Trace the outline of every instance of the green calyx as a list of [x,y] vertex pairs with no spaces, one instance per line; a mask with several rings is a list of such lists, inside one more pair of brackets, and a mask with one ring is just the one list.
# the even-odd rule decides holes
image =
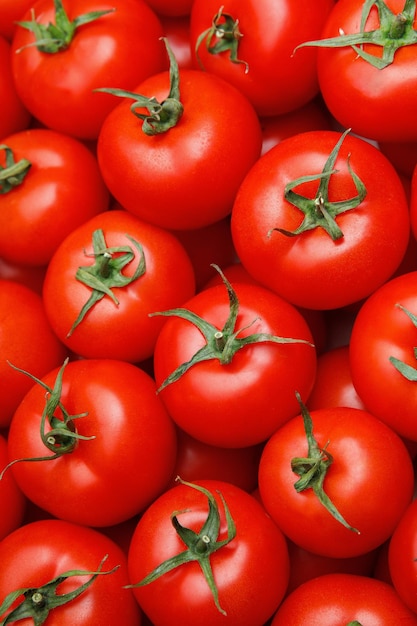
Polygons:
[[238,335],[247,328],[235,329],[239,310],[239,302],[236,292],[219,267],[214,264],[212,265],[220,275],[227,290],[229,301],[229,315],[223,327],[220,329],[188,309],[180,308],[149,314],[152,315],[175,316],[186,320],[195,325],[205,338],[206,343],[201,349],[197,351],[191,359],[177,367],[163,382],[157,392],[161,391],[168,385],[175,382],[196,364],[205,361],[216,359],[223,365],[229,364],[238,350],[252,344],[269,342],[282,344],[287,343],[304,343],[313,346],[307,340],[280,337],[265,333],[257,333],[244,337]]
[[[75,428],[74,421],[79,418],[85,417],[87,413],[72,415],[68,413],[61,401],[63,374],[69,360],[66,358],[58,373],[53,388],[31,374],[9,363],[15,370],[24,374],[45,389],[46,393],[45,406],[42,413],[40,425],[40,435],[42,442],[51,453],[40,457],[32,457],[12,460],[0,473],[0,480],[2,479],[6,471],[13,465],[19,462],[28,461],[46,461],[53,460],[70,453],[74,450],[79,440],[90,440],[96,438],[93,436],[88,437],[78,434]],[[57,412],[61,413],[59,417],[55,414]],[[46,430],[46,424],[48,424],[48,430]]]
[[359,621],[355,620],[355,621],[350,622],[345,626],[362,626],[362,625]]
[[[35,41],[28,45],[34,46],[41,52],[49,54],[54,54],[68,48],[76,32],[77,28],[100,18],[105,15],[115,11],[115,9],[96,11],[77,16],[72,22],[68,17],[61,0],[54,0],[55,12],[55,23],[46,25],[41,24],[36,21],[34,10],[32,9],[32,17],[31,21],[21,21],[17,22],[18,25],[32,32],[35,37]],[[25,46],[16,52],[20,52],[28,46]]]
[[[340,36],[336,37],[302,43],[295,50],[304,47],[311,46],[337,48],[351,46],[360,58],[369,63],[377,69],[383,69],[393,63],[396,52],[399,48],[417,43],[417,32],[413,27],[416,10],[416,0],[405,0],[403,11],[396,14],[391,11],[383,0],[366,0],[363,5],[359,33],[346,34],[340,29]],[[375,5],[379,16],[379,28],[371,31],[365,31],[366,23],[371,10]],[[363,50],[363,44],[372,44],[382,49],[382,56],[377,56]]]
[[210,560],[211,555],[231,542],[236,537],[236,528],[225,499],[221,493],[217,492],[222,502],[227,525],[227,535],[225,539],[218,540],[221,522],[219,508],[213,494],[201,486],[184,481],[177,477],[180,483],[201,492],[207,497],[209,509],[207,519],[198,533],[181,525],[177,518],[181,511],[172,513],[171,520],[174,528],[186,547],[184,551],[170,558],[159,565],[141,581],[128,587],[130,588],[143,586],[151,583],[163,575],[189,562],[196,561],[199,565],[212,594],[216,606],[219,612],[226,615],[220,604],[218,591]]
[[[268,233],[268,237],[275,231],[290,237],[293,237],[307,231],[320,227],[326,231],[333,241],[341,239],[344,235],[337,223],[335,218],[341,214],[358,207],[365,198],[367,191],[362,181],[351,168],[348,155],[347,164],[348,170],[357,191],[357,195],[351,198],[334,202],[329,200],[329,186],[331,176],[338,173],[334,166],[342,144],[350,129],[347,129],[341,136],[329,156],[321,173],[300,177],[290,182],[285,186],[284,193],[285,199],[301,211],[305,216],[299,227],[292,232],[278,227],[271,229]],[[304,183],[315,181],[319,181],[317,192],[314,198],[308,198],[294,191],[296,187]]]
[[82,321],[90,309],[106,295],[118,306],[119,302],[111,288],[124,288],[132,283],[146,272],[146,262],[141,244],[127,234],[126,235],[140,255],[138,264],[134,273],[130,277],[122,274],[122,270],[135,258],[135,252],[131,246],[107,247],[102,229],[98,229],[92,234],[93,252],[91,256],[96,260],[93,265],[79,267],[75,276],[77,280],[92,289],[91,295],[79,313],[67,336],[71,336],[75,329]]
[[206,48],[210,54],[215,55],[225,52],[229,52],[229,58],[232,63],[244,65],[246,74],[249,70],[248,63],[238,58],[238,50],[240,40],[243,36],[239,29],[239,21],[234,19],[231,15],[223,12],[223,5],[213,18],[211,26],[206,30],[200,34],[196,42],[195,53],[200,66],[203,67],[199,54],[200,47],[204,41]]
[[[32,619],[34,626],[42,626],[46,621],[51,610],[69,603],[78,597],[88,589],[94,582],[99,575],[104,575],[111,574],[119,568],[118,565],[107,571],[102,571],[103,564],[108,557],[107,554],[102,560],[97,570],[93,572],[81,570],[71,570],[63,573],[40,587],[34,588],[23,588],[12,592],[7,595],[0,607],[0,615],[4,614],[16,601],[20,596],[24,596],[22,600],[5,618],[0,621],[0,626],[5,626],[9,624],[13,624],[21,620]],[[76,576],[90,576],[91,578],[79,587],[70,592],[62,594],[57,594],[57,587],[67,579]]]
[[313,425],[311,416],[301,399],[300,395],[296,393],[297,399],[300,405],[308,446],[308,455],[306,458],[296,457],[291,460],[291,470],[300,477],[294,484],[295,490],[299,493],[311,488],[323,506],[324,506],[335,519],[348,529],[360,535],[358,530],[349,525],[324,491],[324,481],[328,470],[333,462],[333,458],[327,449],[329,442],[322,448],[317,442],[313,434]]
[[0,194],[6,194],[23,182],[32,164],[27,159],[23,158],[16,162],[14,156],[12,149],[4,144],[0,144],[0,150],[5,150],[5,166],[0,165]]
[[[391,356],[390,355],[389,360],[392,364],[405,378],[411,382],[417,382],[417,368],[411,366],[402,361],[395,357]],[[400,304],[397,303],[396,306],[407,315],[415,327],[417,328],[417,316],[412,313]],[[413,353],[416,360],[417,358],[417,347],[413,347]]]
[[[101,88],[94,90],[98,92],[108,93],[115,96],[135,100],[130,108],[131,112],[137,117],[143,121],[142,129],[145,134],[151,136],[161,134],[176,126],[183,114],[183,106],[180,100],[180,93],[179,86],[180,80],[178,64],[166,38],[162,38],[165,44],[170,63],[170,89],[167,98],[160,102],[154,97],[149,98],[145,96],[132,92],[120,89],[112,88]],[[137,109],[147,109],[148,113],[140,113]]]

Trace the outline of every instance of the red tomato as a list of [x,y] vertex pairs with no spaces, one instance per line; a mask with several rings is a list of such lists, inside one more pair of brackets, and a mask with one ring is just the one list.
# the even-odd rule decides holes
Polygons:
[[[57,335],[73,352],[88,358],[113,358],[137,362],[152,356],[156,339],[163,324],[163,319],[148,316],[154,311],[180,305],[194,294],[195,286],[194,272],[190,259],[181,244],[171,233],[142,221],[127,211],[115,210],[100,214],[73,231],[62,243],[52,258],[45,277],[43,294],[46,312],[51,325]],[[118,304],[108,295],[95,302],[80,323],[73,327],[85,304],[96,296],[98,290],[77,278],[77,271],[80,266],[95,273],[110,287]],[[101,245],[93,246],[93,234],[97,231],[102,231],[106,248],[98,252]],[[123,258],[127,261],[119,272],[120,263]],[[131,282],[126,284],[135,274],[140,275]]]
[[417,315],[417,293],[416,288],[417,272],[410,272],[389,281],[368,298],[361,308],[355,320],[352,331],[350,345],[350,365],[353,383],[359,396],[370,411],[402,436],[417,442],[417,426],[415,416],[417,408],[417,390],[415,384],[416,363],[415,346],[417,346],[417,326],[409,314]]
[[398,594],[407,606],[415,613],[417,613],[417,566],[416,561],[417,539],[417,500],[414,500],[410,505],[397,526],[388,545],[388,558],[389,572],[392,583]]
[[417,167],[415,167],[411,179],[410,207],[411,227],[414,239],[415,241],[417,238]]
[[[61,372],[61,382],[56,393],[61,403],[57,406],[45,402],[45,385],[54,390],[59,381],[57,368],[42,378],[43,385],[37,384],[33,386],[18,407],[11,422],[8,438],[9,461],[32,458],[41,460],[17,462],[10,467],[18,484],[27,497],[42,509],[61,519],[91,526],[107,526],[122,522],[145,509],[167,486],[174,468],[176,452],[176,438],[173,424],[156,394],[155,382],[138,367],[121,361],[87,359],[70,362]],[[81,438],[75,439],[67,434],[72,428]],[[55,442],[48,442],[52,430]],[[63,488],[57,488],[57,475]],[[43,411],[47,415],[42,425]]]
[[317,51],[313,49],[305,50],[294,56],[293,52],[296,46],[306,40],[319,37],[328,14],[334,4],[333,0],[316,0],[314,4],[306,0],[301,0],[295,3],[290,0],[228,0],[221,5],[215,0],[194,0],[191,12],[191,40],[196,66],[200,63],[204,69],[221,77],[238,88],[251,101],[259,115],[266,116],[282,114],[304,105],[319,92],[316,63]]
[[334,626],[359,626],[359,624],[370,626],[417,626],[417,616],[408,610],[391,586],[381,581],[365,576],[337,573],[320,576],[307,582],[296,589],[281,605],[272,621],[271,626]]
[[[3,175],[11,168],[10,175],[0,183],[4,192],[0,196],[0,256],[7,261],[23,265],[46,266],[63,239],[77,227],[99,213],[108,209],[109,193],[103,182],[97,162],[90,150],[82,143],[74,138],[48,129],[30,129],[11,135],[3,140],[5,147],[0,152]],[[16,183],[15,164],[21,164],[21,175]]]
[[317,371],[314,385],[308,400],[308,405],[310,410],[315,410],[321,408],[346,406],[361,409],[366,408],[363,402],[359,396],[353,384],[350,369],[349,345],[337,347],[327,351],[320,355],[317,362]]
[[188,16],[180,16],[176,17],[159,15],[163,29],[164,35],[167,39],[177,61],[179,68],[185,68],[192,69],[193,67],[192,51],[191,50],[189,29],[190,29]]
[[[414,485],[414,473],[411,458],[402,440],[382,422],[366,411],[349,407],[332,407],[311,411],[312,435],[306,436],[305,411],[282,426],[266,443],[261,457],[258,476],[260,495],[266,510],[281,529],[294,543],[311,552],[335,558],[355,557],[375,549],[389,538],[412,498]],[[327,507],[326,495],[336,510]],[[387,449],[391,460],[387,464]]]
[[171,482],[174,483],[176,477],[180,476],[183,480],[190,482],[202,479],[213,479],[231,483],[251,493],[257,486],[258,466],[263,444],[242,448],[224,448],[206,444],[190,436],[181,429],[177,429],[177,459]]
[[9,424],[15,410],[25,394],[32,385],[32,381],[18,373],[9,365],[8,361],[17,366],[31,372],[36,376],[42,376],[55,367],[62,363],[66,354],[65,348],[52,331],[48,322],[40,295],[24,285],[11,280],[0,280],[0,394],[2,399],[0,405],[0,428],[6,428]]
[[24,285],[30,288],[40,295],[42,294],[43,283],[46,270],[46,267],[24,266],[8,263],[0,258],[0,280],[10,280]]
[[[170,74],[166,72],[155,75],[138,85],[131,97],[124,99],[106,118],[98,139],[98,158],[104,179],[110,191],[123,207],[145,220],[165,228],[180,230],[201,228],[225,218],[230,213],[237,190],[245,175],[258,158],[261,150],[262,137],[259,120],[247,98],[235,88],[216,76],[199,71],[185,69],[179,72],[179,92],[170,85],[177,86],[176,80],[170,84]],[[138,94],[147,98],[155,97],[163,109],[162,123],[174,126],[154,133],[160,119],[159,106],[151,103],[148,111],[155,107],[155,116],[148,116],[142,100],[132,103],[141,106],[135,113],[148,117],[146,125],[131,110],[132,100]],[[175,70],[175,60],[171,67]]]
[[379,142],[378,144],[381,150],[389,159],[400,173],[409,178],[411,178],[417,162],[417,140],[413,142],[398,142],[394,141],[386,142]]
[[14,34],[16,27],[16,22],[25,14],[32,4],[32,0],[2,0],[0,3],[0,35],[8,40],[11,40]]
[[[261,626],[274,612],[285,594],[289,572],[288,553],[285,539],[257,501],[249,494],[235,486],[221,481],[207,480],[192,484],[181,484],[167,491],[150,506],[140,520],[133,535],[128,556],[129,575],[132,584],[136,585],[157,566],[170,558],[183,553],[185,548],[183,540],[171,521],[173,515],[177,516],[177,523],[192,532],[192,537],[185,537],[206,546],[204,556],[212,573],[218,596],[216,604],[215,596],[197,562],[185,562],[176,569],[143,586],[134,586],[134,593],[141,607],[153,623],[159,626],[219,626],[225,623],[235,626]],[[200,491],[201,487],[207,490],[212,501]],[[233,521],[227,520],[226,506]],[[235,537],[231,527],[234,523]],[[215,543],[224,541],[223,546]],[[208,501],[211,511],[208,515]]]
[[[323,47],[318,50],[318,74],[321,93],[330,112],[346,128],[351,128],[357,134],[380,141],[417,141],[417,125],[415,113],[417,105],[417,48],[415,37],[417,18],[415,14],[415,3],[403,0],[385,0],[381,3],[358,0],[339,0],[329,14],[320,39],[334,38],[337,48]],[[360,33],[369,32],[366,36],[371,42],[369,31],[376,31],[374,43],[360,43]],[[355,48],[341,37],[342,33],[353,36],[352,43],[357,43]],[[385,58],[388,64],[381,68],[374,65]],[[372,55],[365,59],[362,55]],[[302,52],[300,48],[295,56]],[[391,51],[394,57],[389,58]],[[361,28],[362,19],[365,23]]]
[[[29,611],[26,618],[16,618],[21,624],[44,623],[50,626],[61,626],[66,623],[75,626],[121,626],[140,626],[142,622],[140,612],[131,591],[125,588],[129,581],[125,554],[114,542],[96,530],[59,520],[45,520],[24,525],[13,532],[0,542],[0,603],[8,594],[21,589],[30,589],[41,594],[40,605],[36,605],[34,594],[28,596],[25,601]],[[10,608],[16,608],[24,599],[21,594]],[[8,610],[3,613],[10,616],[10,623],[15,621]],[[52,581],[63,576],[63,581]],[[47,608],[41,603],[44,598]],[[34,618],[43,620],[35,623]],[[71,594],[66,599],[64,594]],[[100,569],[101,573],[94,575]]]
[[[193,437],[211,445],[227,447],[247,447],[264,441],[283,423],[299,411],[294,390],[299,389],[308,396],[314,381],[316,366],[316,355],[310,330],[302,315],[291,305],[268,290],[252,284],[236,283],[232,290],[234,303],[231,308],[224,284],[204,290],[184,304],[183,309],[190,312],[191,320],[183,319],[173,311],[166,312],[171,318],[166,321],[157,340],[154,355],[155,380],[160,391],[160,396],[176,424]],[[295,342],[275,343],[271,337],[290,338]],[[258,335],[264,340],[255,344]],[[197,354],[195,361],[191,366],[192,357]],[[202,318],[201,325],[195,315]],[[235,295],[239,301],[236,308]]]
[[[410,229],[408,204],[403,185],[394,167],[380,151],[368,142],[351,135],[334,131],[312,131],[287,138],[261,157],[246,176],[236,197],[232,212],[232,235],[237,253],[243,265],[257,280],[294,304],[313,309],[335,309],[365,298],[392,275],[399,265],[406,251]],[[395,205],[395,220],[391,207]],[[358,176],[365,189],[359,183]]]
[[159,15],[164,16],[172,16],[176,17],[181,16],[188,16],[191,10],[193,0],[146,0],[147,4]]
[[[8,40],[0,35],[0,100],[2,104],[2,110],[0,118],[0,139],[28,127],[31,119],[31,115],[24,106],[17,93],[13,78],[11,66],[11,46]],[[0,15],[1,13],[1,4],[0,6]]]
[[[0,517],[0,541],[19,526],[23,522],[26,506],[26,499],[14,480],[13,475],[10,473],[4,476],[0,482],[0,504],[2,513]],[[8,451],[6,438],[0,434],[0,466],[3,467],[8,463]]]
[[[166,60],[159,38],[163,33],[160,21],[150,7],[142,0],[68,0],[63,3],[70,23],[82,16],[97,11],[108,11],[98,19],[77,25],[73,38],[57,50],[44,51],[34,44],[36,38],[30,30],[21,26],[17,27],[12,46],[12,65],[16,88],[21,99],[29,111],[47,127],[78,137],[92,139],[97,137],[104,119],[116,103],[114,98],[106,94],[94,92],[95,89],[109,86],[130,89],[150,75],[166,68]],[[37,0],[22,20],[31,23],[34,14],[37,23],[46,26],[56,23],[55,1],[51,0]],[[69,26],[64,20],[64,27],[69,30]]]

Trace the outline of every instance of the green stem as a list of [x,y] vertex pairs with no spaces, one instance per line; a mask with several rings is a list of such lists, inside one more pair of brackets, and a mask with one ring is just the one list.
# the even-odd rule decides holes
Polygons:
[[4,144],[0,144],[0,150],[5,150],[5,167],[0,164],[0,194],[6,194],[16,187],[22,184],[32,164],[27,159],[23,158],[16,162],[14,156],[12,149]]
[[[411,382],[417,382],[417,368],[413,367],[393,356],[389,356],[389,360],[392,364],[405,378]],[[413,325],[417,328],[417,316],[412,313],[407,309],[400,304],[397,303],[395,306],[397,307],[407,315],[411,321]],[[417,347],[414,347],[413,350],[414,358],[417,359]]]

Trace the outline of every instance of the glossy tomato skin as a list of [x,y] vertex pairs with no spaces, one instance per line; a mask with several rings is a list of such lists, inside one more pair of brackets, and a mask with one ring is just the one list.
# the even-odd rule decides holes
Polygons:
[[406,313],[397,306],[399,304],[412,313],[417,313],[417,293],[416,288],[417,272],[410,272],[389,281],[368,298],[359,311],[352,329],[350,345],[350,365],[353,383],[360,397],[368,409],[402,436],[417,442],[417,431],[415,419],[415,411],[417,404],[417,397],[414,383],[403,376],[390,361],[390,357],[396,358],[412,367],[417,366],[413,348],[417,345],[417,330]]
[[[17,485],[11,473],[8,473],[3,476],[0,482],[0,502],[2,513],[0,520],[0,541],[11,532],[20,526],[24,518],[26,507],[26,499],[19,487]],[[0,434],[0,467],[5,467],[8,462],[8,450],[6,437]]]
[[[278,115],[295,109],[305,104],[318,93],[317,66],[317,51],[313,49],[301,50],[293,56],[294,48],[305,40],[318,38],[324,25],[326,18],[333,6],[333,0],[320,0],[313,4],[305,0],[295,3],[290,0],[228,0],[222,4],[223,14],[230,14],[234,20],[238,20],[238,27],[242,36],[239,40],[237,57],[247,63],[247,73],[245,64],[231,62],[229,51],[213,55],[207,51],[205,41],[199,46],[198,53],[202,67],[207,71],[220,76],[238,88],[253,104],[259,115],[264,116]],[[195,51],[197,41],[201,34],[211,27],[213,20],[219,11],[219,4],[214,0],[195,0],[191,12],[191,48]],[[198,58],[194,51],[194,61],[198,68]]]
[[[21,588],[42,586],[61,574],[73,570],[96,572],[104,556],[109,555],[102,567],[103,572],[110,571],[114,567],[119,566],[114,572],[98,576],[85,592],[70,602],[51,610],[45,623],[49,626],[61,626],[66,623],[75,626],[96,626],[100,624],[111,626],[123,624],[127,626],[142,626],[141,614],[130,590],[123,587],[129,583],[126,558],[122,551],[113,541],[97,530],[55,519],[33,522],[20,527],[0,542],[0,558],[2,565],[0,572],[0,597],[2,602],[8,593]],[[87,581],[92,576],[74,576],[61,583],[57,589],[58,594],[69,593]],[[25,626],[34,622],[30,617],[21,621]]]
[[32,4],[31,0],[3,0],[0,5],[0,35],[10,41],[12,40],[16,27],[16,22],[25,14]]
[[[288,551],[284,537],[252,495],[228,483],[215,480],[204,480],[197,483],[210,491],[218,502],[221,520],[219,540],[228,536],[223,509],[218,491],[223,495],[236,526],[236,537],[227,545],[213,553],[210,558],[214,577],[218,588],[220,606],[227,612],[226,618],[215,606],[211,592],[197,563],[188,563],[145,586],[133,588],[140,606],[155,626],[207,626],[219,626],[226,622],[233,626],[261,626],[273,613],[283,598],[288,582],[289,570]],[[181,524],[198,532],[207,518],[207,497],[186,485],[181,484],[167,491],[150,506],[140,520],[133,535],[128,556],[129,575],[132,584],[137,583],[160,563],[185,549],[183,545],[171,523],[171,514],[179,511],[178,519]]]
[[416,587],[416,564],[415,555],[417,544],[416,524],[417,516],[417,502],[415,499],[407,509],[396,528],[392,536],[388,545],[388,561],[389,573],[392,583],[398,594],[404,602],[417,615]]
[[[222,365],[218,359],[203,361],[194,365],[177,380],[160,391],[160,396],[173,420],[190,435],[208,444],[226,447],[244,447],[257,444],[265,440],[283,423],[298,412],[295,389],[308,396],[313,385],[316,368],[316,354],[310,329],[301,314],[293,307],[270,291],[255,285],[234,283],[240,306],[236,327],[241,337],[261,333],[302,340],[302,343],[279,344],[267,342],[245,346],[236,352],[230,363]],[[155,379],[158,387],[181,364],[186,362],[206,343],[202,334],[191,322],[175,317],[167,320],[158,337],[154,354]],[[229,312],[228,296],[224,285],[218,285],[200,292],[183,306],[221,329],[225,323]]]
[[416,626],[417,618],[404,604],[391,586],[381,581],[365,576],[338,573],[320,576],[307,582],[296,589],[281,605],[272,621],[271,626],[333,626],[359,623],[368,626],[396,626],[400,624],[406,626]]
[[[104,179],[110,191],[123,207],[145,220],[165,228],[179,230],[201,228],[225,218],[230,213],[236,192],[245,175],[260,155],[262,138],[259,120],[252,106],[243,94],[220,78],[200,71],[183,69],[180,73],[180,99],[185,111],[176,126],[163,133],[151,136],[144,134],[141,122],[130,110],[132,101],[126,98],[109,114],[103,125],[98,139],[97,154]],[[169,72],[162,72],[139,84],[133,91],[149,98],[153,96],[161,103],[169,94]]]
[[23,104],[17,93],[13,78],[11,66],[11,47],[10,43],[5,37],[0,34],[0,97],[2,104],[2,113],[0,117],[0,138],[27,128],[31,120],[31,116]]
[[[314,410],[310,412],[313,425],[313,432],[320,448],[326,447],[333,460],[324,479],[324,491],[349,525],[360,532],[355,532],[336,520],[320,501],[311,488],[297,493],[294,485],[299,478],[290,465],[293,458],[307,458],[308,447],[302,417],[298,416],[285,424],[269,439],[264,448],[259,465],[259,487],[261,499],[266,509],[283,532],[297,545],[311,552],[330,557],[341,558],[354,557],[371,551],[386,541],[391,535],[412,498],[413,492],[413,465],[406,447],[397,434],[368,412],[350,407],[334,407]],[[387,465],[387,453],[391,461]]]
[[[341,137],[341,133],[326,130],[302,133],[284,140],[261,157],[246,176],[236,197],[232,212],[232,235],[237,253],[243,265],[257,280],[293,303],[310,309],[335,309],[365,298],[392,275],[399,265],[407,249],[410,227],[408,203],[401,180],[391,163],[372,145],[360,138],[350,135],[345,136],[335,162],[336,173],[329,178],[329,200],[333,202],[355,197],[357,193],[347,166],[348,154],[351,168],[366,186],[367,193],[359,206],[336,216],[336,222],[344,236],[334,241],[322,226],[291,237],[273,229],[278,228],[293,231],[301,225],[305,214],[284,197],[285,186],[300,177],[320,174],[331,152]],[[312,199],[318,194],[318,180],[295,187],[294,191]],[[396,206],[395,219],[392,214],[392,206]]]
[[[88,358],[113,358],[136,362],[147,359],[152,355],[155,343],[163,322],[162,317],[149,317],[150,313],[180,305],[195,293],[195,278],[191,260],[180,243],[173,234],[145,222],[124,210],[112,210],[96,216],[72,232],[61,244],[51,260],[45,277],[43,295],[47,316],[54,331],[73,352]],[[118,306],[108,297],[96,303],[68,338],[68,333],[82,308],[93,291],[75,278],[78,267],[91,265],[95,260],[87,255],[92,252],[92,234],[97,229],[102,229],[108,247],[132,245],[126,234],[138,241],[142,247],[146,265],[145,273],[126,287],[115,287],[113,291],[119,301]],[[122,272],[131,277],[140,261],[139,251],[133,247],[135,258]]]
[[2,400],[0,404],[0,427],[7,428],[15,410],[32,384],[31,380],[15,371],[8,362],[17,367],[22,368],[38,377],[45,374],[62,363],[67,352],[63,344],[59,341],[49,325],[45,312],[41,296],[27,286],[14,281],[2,279],[0,283],[0,392]]
[[[33,128],[16,133],[5,138],[4,143],[13,151],[15,163],[27,158],[31,165],[22,183],[0,197],[0,256],[8,262],[34,266],[46,266],[57,248],[66,236],[77,227],[108,208],[109,202],[109,193],[102,179],[96,158],[82,142],[70,136],[47,129]],[[1,165],[5,166],[5,152],[1,151]]]
[[[381,70],[359,57],[351,46],[336,48],[320,48],[317,61],[319,82],[321,93],[329,110],[343,127],[350,128],[357,134],[376,140],[409,142],[417,140],[417,126],[415,117],[417,85],[416,79],[417,45],[404,45],[396,51],[393,63]],[[320,38],[339,37],[341,28],[345,34],[357,33],[361,31],[360,25],[363,6],[362,0],[338,0],[328,17]],[[379,27],[378,12],[374,6],[366,22],[365,30],[373,30]],[[404,0],[386,0],[385,5],[395,14],[399,14],[404,8]],[[364,51],[376,55],[382,54],[374,45],[364,45]],[[413,28],[416,29],[417,21],[415,16]]]
[[[18,484],[27,497],[38,506],[58,518],[77,523],[98,527],[110,526],[124,521],[144,510],[167,486],[174,468],[176,453],[176,436],[173,424],[157,395],[154,380],[138,367],[122,361],[86,359],[69,362],[64,371],[61,401],[69,415],[88,414],[73,421],[78,434],[95,439],[79,440],[73,451],[51,460],[15,463],[11,469]],[[37,384],[27,394],[17,409],[11,423],[8,438],[9,460],[52,455],[40,438],[41,416],[45,406],[45,390]],[[57,373],[56,369],[41,379],[53,388]],[[57,475],[62,486],[57,490]]]
[[[105,87],[131,89],[146,77],[163,70],[166,66],[166,56],[159,40],[163,33],[160,21],[151,8],[141,0],[66,0],[64,7],[71,21],[78,16],[94,11],[112,10],[112,12],[77,28],[75,35],[67,48],[57,53],[44,53],[31,44],[36,40],[30,31],[18,26],[12,43],[13,73],[19,96],[32,115],[49,128],[85,139],[95,139],[106,116],[116,104],[114,96],[93,91]],[[37,21],[46,25],[50,22],[55,23],[54,0],[37,0],[33,7]],[[30,22],[31,16],[29,11],[23,18]],[[136,61],[132,62],[133,53]]]

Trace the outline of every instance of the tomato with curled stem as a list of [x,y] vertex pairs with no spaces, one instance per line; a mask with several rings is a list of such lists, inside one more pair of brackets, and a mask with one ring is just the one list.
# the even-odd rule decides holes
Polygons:
[[192,483],[183,482],[167,491],[154,501],[141,518],[133,534],[128,555],[129,574],[133,590],[140,606],[154,624],[161,626],[220,626],[225,623],[235,626],[262,626],[272,615],[282,600],[288,583],[289,565],[287,545],[283,535],[254,497],[230,483],[216,480],[205,480]]

